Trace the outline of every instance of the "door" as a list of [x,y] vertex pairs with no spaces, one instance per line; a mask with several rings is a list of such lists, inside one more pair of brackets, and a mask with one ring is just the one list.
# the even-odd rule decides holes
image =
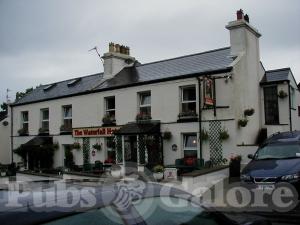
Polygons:
[[125,136],[124,139],[125,157],[125,174],[128,175],[132,174],[137,172],[137,136]]

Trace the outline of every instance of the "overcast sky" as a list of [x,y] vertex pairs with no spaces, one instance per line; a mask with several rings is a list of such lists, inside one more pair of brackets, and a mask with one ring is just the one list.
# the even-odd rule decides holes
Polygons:
[[108,42],[113,42],[128,45],[131,49],[131,55],[143,63],[229,46],[229,33],[224,26],[230,21],[235,20],[235,11],[241,7],[250,17],[250,23],[259,30],[262,35],[260,39],[261,60],[267,70],[285,67],[291,67],[297,81],[300,82],[300,0],[173,0],[13,0],[0,0],[0,102],[5,101],[6,88],[11,89],[10,96],[13,100],[16,91],[21,91],[29,87],[50,83],[74,77],[103,72],[103,67],[95,52],[87,52],[96,45],[99,49],[101,54],[108,51]]

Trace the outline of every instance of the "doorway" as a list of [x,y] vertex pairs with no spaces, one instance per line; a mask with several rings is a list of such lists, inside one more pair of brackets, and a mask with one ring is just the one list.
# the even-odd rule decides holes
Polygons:
[[125,174],[128,175],[133,174],[131,173],[136,173],[138,168],[137,161],[137,136],[135,135],[133,136],[124,136],[125,160]]

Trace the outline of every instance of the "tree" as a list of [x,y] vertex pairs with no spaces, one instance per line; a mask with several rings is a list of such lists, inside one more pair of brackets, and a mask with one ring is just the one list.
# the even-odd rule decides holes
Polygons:
[[0,106],[2,112],[7,112],[8,108],[8,107],[7,103],[3,102]]
[[22,98],[27,94],[33,91],[33,87],[29,88],[28,88],[24,91],[26,92],[16,92],[16,101],[17,101]]

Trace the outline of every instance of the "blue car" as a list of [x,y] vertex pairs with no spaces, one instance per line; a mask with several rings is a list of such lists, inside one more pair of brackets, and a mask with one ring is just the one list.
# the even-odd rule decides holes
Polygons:
[[277,133],[268,138],[257,151],[254,155],[247,155],[251,160],[249,164],[244,168],[241,174],[241,181],[253,184],[262,189],[267,188],[271,188],[278,183],[287,182],[294,185],[299,194],[300,186],[300,131],[289,132]]

